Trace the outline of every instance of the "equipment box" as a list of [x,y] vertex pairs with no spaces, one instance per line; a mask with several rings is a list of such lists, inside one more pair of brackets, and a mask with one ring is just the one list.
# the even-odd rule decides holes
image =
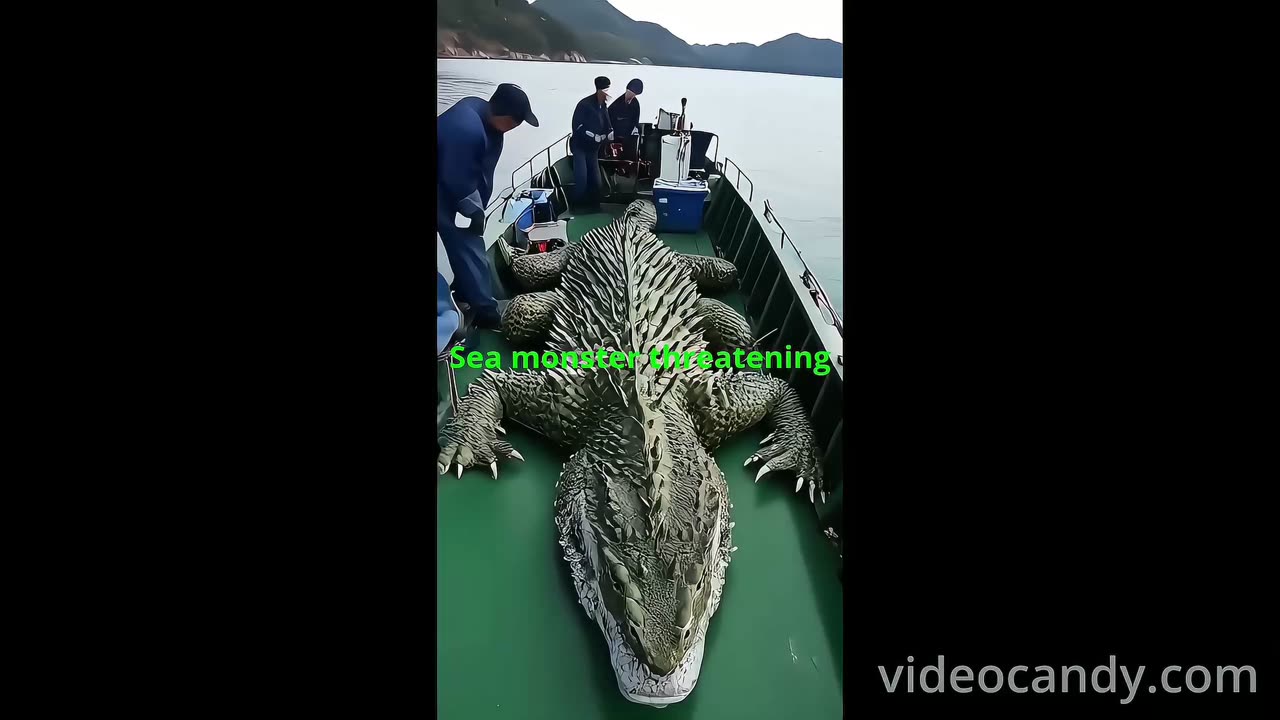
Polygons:
[[682,183],[670,183],[660,180],[656,180],[653,187],[654,202],[657,214],[656,232],[687,233],[696,233],[700,231],[703,216],[704,204],[709,192],[706,183],[695,181],[686,181]]

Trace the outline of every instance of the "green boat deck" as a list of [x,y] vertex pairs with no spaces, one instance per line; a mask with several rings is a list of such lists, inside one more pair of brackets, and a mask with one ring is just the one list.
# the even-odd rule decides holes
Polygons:
[[[807,496],[784,477],[771,477],[753,485],[754,471],[742,465],[766,434],[760,425],[735,438],[714,454],[728,481],[737,550],[729,566],[723,600],[710,625],[699,683],[688,699],[660,710],[632,703],[619,694],[603,635],[578,603],[558,541],[553,516],[555,485],[568,453],[510,422],[508,439],[524,456],[526,461],[501,463],[496,482],[485,469],[443,476],[438,481],[438,717],[473,720],[488,718],[654,718],[771,718],[831,719],[842,716],[843,670],[842,586],[837,576],[834,554],[822,535]],[[663,234],[661,239],[680,252],[714,255],[713,242],[704,231],[695,235]],[[504,367],[509,367],[508,347],[497,332],[477,331],[467,340],[467,351],[501,351]],[[570,223],[572,243],[592,228],[607,224],[623,206],[605,206],[605,212],[578,216]],[[464,367],[456,371],[459,393],[483,371]],[[717,298],[743,312],[744,297],[731,293]]]

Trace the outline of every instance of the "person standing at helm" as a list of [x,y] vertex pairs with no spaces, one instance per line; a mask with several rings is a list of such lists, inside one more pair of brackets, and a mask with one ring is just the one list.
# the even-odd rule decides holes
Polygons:
[[599,203],[600,180],[599,163],[599,151],[602,143],[612,140],[614,136],[608,113],[607,104],[610,79],[602,76],[594,79],[596,92],[582,99],[575,108],[572,120],[572,134],[570,142],[574,168],[574,203],[590,210]]
[[627,145],[634,145],[630,138],[639,136],[640,105],[637,96],[643,92],[643,82],[638,79],[633,79],[628,84],[625,93],[613,102],[608,110],[612,128],[617,139]]
[[436,227],[454,273],[456,294],[474,311],[473,325],[496,330],[500,325],[500,317],[491,287],[491,272],[485,250],[483,236],[485,220],[484,213],[493,191],[493,174],[503,148],[504,134],[524,123],[538,128],[538,120],[531,110],[528,97],[518,85],[504,83],[498,86],[488,102],[475,96],[461,99],[437,118],[438,180],[438,198]]

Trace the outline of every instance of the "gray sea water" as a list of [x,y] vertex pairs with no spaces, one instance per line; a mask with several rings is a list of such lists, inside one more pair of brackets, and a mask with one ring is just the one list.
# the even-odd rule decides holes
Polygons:
[[[575,103],[594,91],[593,80],[598,74],[610,77],[615,98],[633,77],[643,80],[641,122],[653,122],[660,108],[679,112],[681,97],[688,98],[687,116],[694,128],[716,133],[720,139],[719,158],[730,157],[755,182],[754,204],[761,209],[766,198],[839,312],[843,313],[843,112],[841,79],[688,68],[471,59],[437,60],[437,115],[468,95],[487,99],[499,82],[518,83],[528,94],[541,127],[521,126],[506,135],[503,153],[495,172],[495,196],[510,184],[512,172],[534,154],[568,133]],[[515,178],[517,183],[527,179],[527,174]]]

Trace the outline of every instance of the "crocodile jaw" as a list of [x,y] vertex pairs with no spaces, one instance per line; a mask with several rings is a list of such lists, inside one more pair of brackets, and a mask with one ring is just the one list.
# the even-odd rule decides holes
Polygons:
[[693,691],[699,676],[704,652],[706,621],[702,624],[699,641],[694,645],[671,673],[665,676],[657,676],[645,665],[637,660],[627,646],[617,623],[609,613],[601,608],[596,618],[604,631],[620,692],[628,701],[660,708],[682,701]]

